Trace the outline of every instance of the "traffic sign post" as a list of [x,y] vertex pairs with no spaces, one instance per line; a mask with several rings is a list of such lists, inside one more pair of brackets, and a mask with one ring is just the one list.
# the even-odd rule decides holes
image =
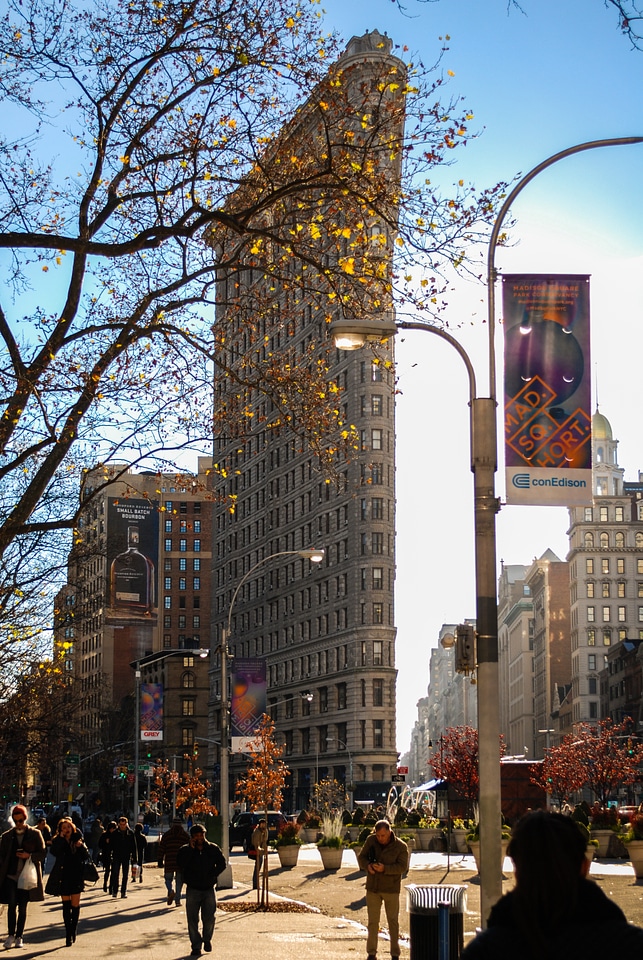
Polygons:
[[405,775],[397,774],[393,775],[392,775],[391,779],[392,783],[405,783]]

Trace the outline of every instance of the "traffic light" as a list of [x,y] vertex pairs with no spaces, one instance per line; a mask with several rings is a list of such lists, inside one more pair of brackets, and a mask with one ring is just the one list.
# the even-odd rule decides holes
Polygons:
[[459,624],[456,628],[456,651],[455,666],[456,672],[465,674],[466,676],[475,671],[477,665],[476,660],[476,653],[475,630],[472,624]]
[[193,757],[194,759],[198,759],[199,753],[199,747],[198,742],[195,741],[193,745]]

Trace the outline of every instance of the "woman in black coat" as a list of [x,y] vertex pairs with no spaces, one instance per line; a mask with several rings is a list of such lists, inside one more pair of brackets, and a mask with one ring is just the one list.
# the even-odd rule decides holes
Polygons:
[[83,873],[83,865],[90,857],[81,832],[77,830],[72,820],[66,817],[59,821],[55,835],[52,841],[51,852],[56,860],[45,889],[47,893],[61,896],[66,938],[66,946],[71,946],[76,939],[76,933],[80,910],[80,895],[84,888]]

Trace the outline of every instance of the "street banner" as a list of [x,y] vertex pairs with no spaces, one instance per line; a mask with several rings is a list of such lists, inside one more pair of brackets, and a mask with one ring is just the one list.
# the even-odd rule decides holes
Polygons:
[[231,674],[231,752],[246,752],[249,745],[254,743],[254,736],[259,726],[262,715],[266,710],[267,681],[266,662],[264,658],[235,658]]
[[157,683],[141,683],[140,690],[140,740],[149,741],[161,742],[163,738],[163,684]]
[[503,275],[503,312],[505,347],[504,410],[506,488],[506,503],[561,506],[587,505],[592,503],[590,324],[589,315],[589,277],[585,275],[528,275]]
[[129,623],[156,623],[158,618],[157,599],[157,581],[159,542],[159,501],[122,498],[109,498],[107,506],[107,530],[108,598],[104,622],[122,625]]

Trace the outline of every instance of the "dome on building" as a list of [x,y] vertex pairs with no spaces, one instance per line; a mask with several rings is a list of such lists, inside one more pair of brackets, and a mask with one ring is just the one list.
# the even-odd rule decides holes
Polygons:
[[592,432],[594,440],[612,440],[613,437],[611,425],[605,416],[599,412],[598,407],[592,419]]

